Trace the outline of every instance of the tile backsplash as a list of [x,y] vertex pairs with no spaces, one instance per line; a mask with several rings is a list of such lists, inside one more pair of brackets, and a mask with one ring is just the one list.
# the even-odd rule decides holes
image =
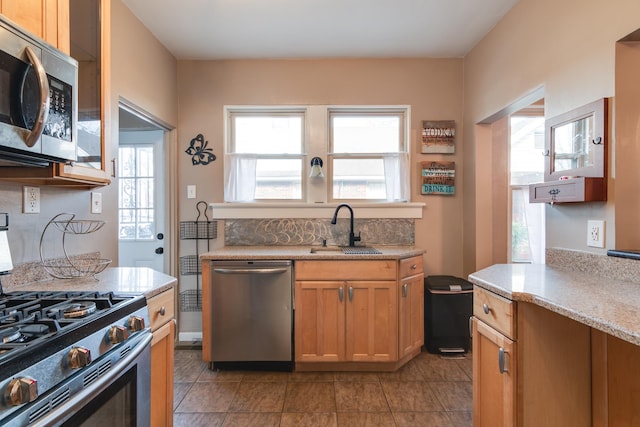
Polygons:
[[[350,225],[349,219],[339,218],[336,225],[330,224],[330,219],[237,219],[225,220],[225,245],[230,246],[265,245],[321,245],[324,239],[330,245],[347,245],[348,241]],[[413,245],[415,241],[415,225],[413,219],[354,219],[354,234],[361,233],[361,240],[357,245]]]

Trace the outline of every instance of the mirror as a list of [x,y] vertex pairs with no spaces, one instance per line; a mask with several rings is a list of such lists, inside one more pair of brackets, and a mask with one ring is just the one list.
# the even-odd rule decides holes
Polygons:
[[593,115],[588,116],[554,128],[552,138],[554,151],[553,156],[554,161],[553,168],[554,172],[570,171],[574,169],[586,167],[594,165],[594,161],[595,145],[592,144],[594,128],[594,124]]
[[549,160],[545,166],[545,181],[554,181],[566,177],[606,177],[606,142],[608,130],[607,123],[607,99],[601,99],[594,102],[547,120],[545,126],[546,150]]

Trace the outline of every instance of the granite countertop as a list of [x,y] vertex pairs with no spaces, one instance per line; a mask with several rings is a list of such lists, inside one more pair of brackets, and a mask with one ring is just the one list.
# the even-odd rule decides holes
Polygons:
[[57,279],[26,284],[17,286],[5,287],[4,291],[8,292],[13,291],[83,291],[112,292],[122,294],[142,294],[149,298],[173,287],[177,284],[177,280],[173,277],[145,267],[114,267],[106,269],[95,277],[91,277],[72,279]]
[[226,246],[222,248],[210,251],[201,255],[201,259],[220,260],[261,259],[312,260],[368,260],[401,259],[424,254],[425,250],[412,246],[382,246],[372,246],[381,252],[381,254],[344,254],[334,247],[337,250],[321,250],[312,254],[311,249],[323,248],[320,246]]
[[640,282],[605,276],[546,265],[526,264],[497,264],[469,275],[469,280],[476,285],[512,300],[535,304],[636,345],[640,345]]

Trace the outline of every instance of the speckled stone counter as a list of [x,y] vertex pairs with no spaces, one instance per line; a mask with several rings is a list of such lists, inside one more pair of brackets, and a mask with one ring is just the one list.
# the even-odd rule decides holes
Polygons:
[[[587,267],[580,267],[573,262],[562,268],[548,265],[497,264],[469,275],[469,280],[476,285],[512,300],[535,304],[636,345],[640,345],[640,279],[631,280],[596,274]],[[620,265],[619,259],[606,259],[610,257],[599,257],[600,265],[610,263]],[[630,261],[636,263],[640,268],[640,261]]]
[[311,252],[311,248],[319,248],[319,246],[225,246],[225,247],[208,252],[201,255],[201,259],[206,260],[239,260],[243,259],[256,260],[262,259],[283,260],[319,260],[323,259],[330,260],[340,260],[359,259],[357,260],[401,259],[424,254],[425,250],[412,246],[375,246],[382,254],[358,254],[354,255],[344,254],[337,250],[321,251],[314,253]]
[[175,286],[177,282],[175,278],[148,268],[115,267],[109,268],[97,275],[95,279],[91,277],[65,280],[57,279],[16,286],[4,287],[4,291],[8,292],[13,291],[83,291],[112,292],[122,294],[142,294],[149,298]]

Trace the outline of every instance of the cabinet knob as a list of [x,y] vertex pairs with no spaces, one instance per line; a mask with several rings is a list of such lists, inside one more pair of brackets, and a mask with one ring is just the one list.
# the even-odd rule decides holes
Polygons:
[[164,316],[166,314],[166,310],[164,306],[160,306],[162,307],[158,310],[158,313],[162,316]]
[[483,305],[483,311],[485,314],[489,314],[492,310],[486,303],[484,304]]
[[413,264],[411,267],[411,269],[416,270],[417,268],[417,264]]

